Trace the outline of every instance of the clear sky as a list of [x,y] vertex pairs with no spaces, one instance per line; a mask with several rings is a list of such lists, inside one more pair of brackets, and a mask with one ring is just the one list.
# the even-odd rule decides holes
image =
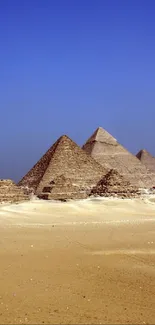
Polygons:
[[97,127],[101,126],[110,132],[121,143],[133,153],[145,148],[155,156],[155,0],[31,0],[0,0],[0,109],[1,114],[0,139],[0,178],[11,178],[17,181],[24,175],[60,135],[67,134],[81,146]]

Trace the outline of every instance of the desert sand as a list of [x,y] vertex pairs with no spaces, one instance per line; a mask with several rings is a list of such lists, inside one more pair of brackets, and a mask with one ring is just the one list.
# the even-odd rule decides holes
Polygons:
[[18,204],[0,205],[0,324],[110,324],[155,324],[155,199],[150,197],[143,199],[99,199],[61,203],[48,201],[35,200]]

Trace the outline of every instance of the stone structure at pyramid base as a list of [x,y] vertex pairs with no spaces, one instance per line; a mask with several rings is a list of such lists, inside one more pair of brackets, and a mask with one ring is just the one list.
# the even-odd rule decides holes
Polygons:
[[22,201],[29,200],[29,197],[22,188],[18,187],[12,180],[0,180],[0,202],[3,203],[7,202],[12,203],[20,202]]
[[141,196],[141,192],[127,180],[115,170],[111,170],[104,176],[93,186],[91,181],[85,185],[79,182],[75,184],[75,178],[74,180],[70,178],[66,178],[62,175],[58,177],[54,180],[49,185],[44,187],[42,193],[37,196],[41,199],[52,200],[60,200],[64,201],[72,199],[85,199],[92,196],[95,197],[97,196],[108,197],[133,198]]
[[131,185],[131,183],[127,180],[115,170],[113,170],[111,169],[97,184],[91,191],[90,196],[94,196],[111,197],[130,198],[132,198],[139,197],[141,194],[137,187]]
[[51,200],[49,199],[58,200],[77,199],[83,199],[87,198],[90,192],[90,186],[88,186],[88,182],[87,181],[87,186],[82,185],[82,181],[80,185],[80,183],[79,179],[77,180],[71,178],[67,178],[63,175],[60,175],[51,181],[49,185],[44,187],[41,194],[38,195],[39,198],[46,199]]

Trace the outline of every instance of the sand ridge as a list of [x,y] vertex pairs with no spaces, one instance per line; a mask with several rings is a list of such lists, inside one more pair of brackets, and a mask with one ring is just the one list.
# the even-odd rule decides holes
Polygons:
[[91,200],[62,203],[54,202],[47,202],[36,200],[29,202],[11,205],[4,205],[0,207],[0,259],[1,263],[0,282],[0,324],[106,324],[155,324],[155,318],[155,270],[155,205],[152,197],[141,200],[121,200],[117,199]]

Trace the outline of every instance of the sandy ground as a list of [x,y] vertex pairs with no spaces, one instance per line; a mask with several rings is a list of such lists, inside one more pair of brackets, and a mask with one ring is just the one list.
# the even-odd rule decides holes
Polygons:
[[106,324],[155,324],[155,200],[150,198],[143,200],[117,200],[111,199],[69,202],[65,203],[34,201],[19,204],[0,206],[0,324]]

